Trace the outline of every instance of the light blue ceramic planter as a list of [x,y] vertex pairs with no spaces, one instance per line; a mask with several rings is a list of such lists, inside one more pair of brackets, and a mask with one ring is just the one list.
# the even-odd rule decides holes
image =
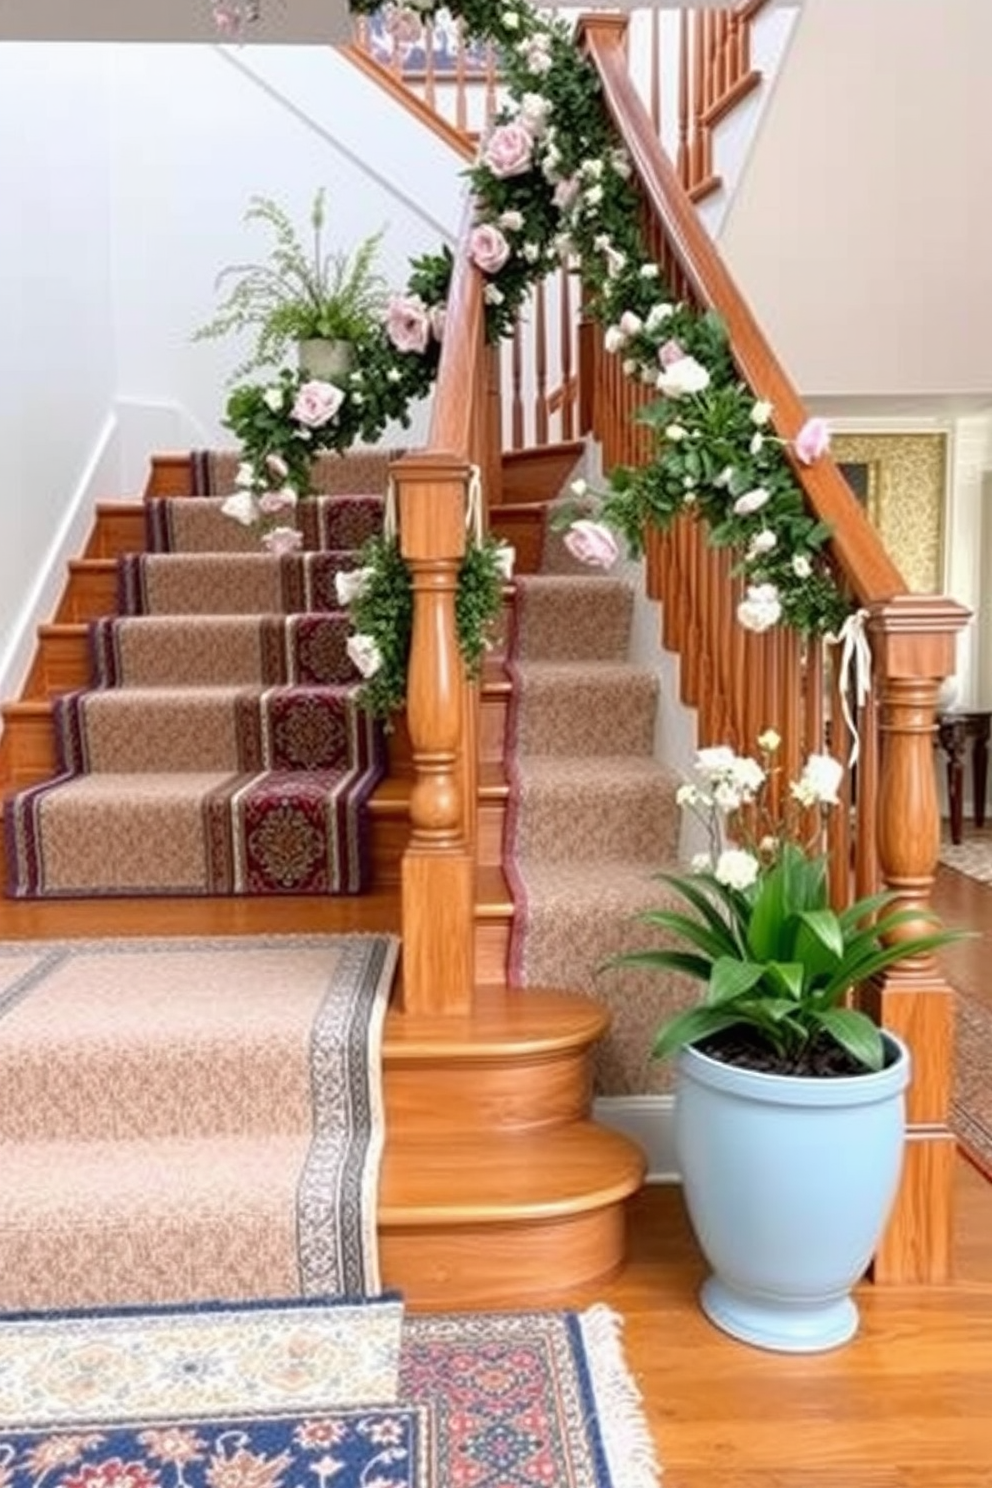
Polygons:
[[675,1142],[689,1216],[712,1273],[699,1294],[704,1312],[718,1327],[740,1340],[766,1349],[799,1353],[831,1349],[848,1341],[858,1329],[858,1313],[850,1293],[868,1265],[894,1199],[900,1175],[905,1131],[904,1093],[910,1076],[909,1053],[900,1040],[884,1035],[895,1060],[879,1073],[851,1077],[814,1079],[763,1074],[727,1065],[687,1047],[680,1055],[675,1111]]

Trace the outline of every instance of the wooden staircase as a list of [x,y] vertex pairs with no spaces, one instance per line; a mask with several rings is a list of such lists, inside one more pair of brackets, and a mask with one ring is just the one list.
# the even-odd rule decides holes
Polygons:
[[[465,1307],[534,1302],[614,1273],[625,1255],[625,1201],[643,1181],[643,1155],[629,1141],[591,1121],[591,1057],[609,1017],[593,1000],[554,990],[505,991],[505,966],[514,904],[500,862],[508,788],[501,763],[510,684],[498,658],[489,665],[481,690],[475,933],[477,984],[473,1007],[463,1016],[435,1016],[403,1010],[402,968],[384,1035],[384,1079],[387,1132],[379,1199],[379,1234],[384,1285],[400,1289],[413,1307]],[[359,899],[322,897],[97,899],[0,902],[0,939],[401,929],[400,865],[409,830],[410,744],[402,723],[390,739],[390,771],[372,800],[373,890]],[[82,557],[72,560],[54,620],[39,627],[36,654],[21,699],[3,705],[0,778],[6,791],[48,778],[57,767],[51,705],[54,695],[89,685],[87,621],[116,612],[116,557],[145,549],[145,506],[139,501],[100,504]],[[537,508],[508,505],[503,522],[526,556],[536,559]],[[146,496],[184,495],[180,461],[155,461]]]

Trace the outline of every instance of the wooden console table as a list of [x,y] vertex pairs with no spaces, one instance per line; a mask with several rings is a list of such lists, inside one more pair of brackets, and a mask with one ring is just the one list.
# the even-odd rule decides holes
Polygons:
[[965,758],[970,740],[974,819],[976,827],[984,827],[990,731],[992,711],[950,711],[937,715],[937,738],[946,758],[951,837],[953,844],[961,843],[963,832],[963,791]]

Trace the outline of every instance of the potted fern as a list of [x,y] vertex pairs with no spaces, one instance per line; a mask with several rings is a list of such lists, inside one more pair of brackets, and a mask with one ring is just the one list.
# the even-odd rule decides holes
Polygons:
[[897,1190],[904,1146],[904,1093],[910,1077],[909,1053],[903,1043],[850,1003],[853,989],[906,956],[925,956],[959,934],[934,926],[919,934],[919,911],[898,908],[891,892],[870,896],[837,913],[830,905],[822,843],[823,814],[836,807],[843,767],[829,756],[812,755],[775,815],[765,805],[779,740],[770,730],[760,738],[761,760],[739,756],[726,746],[698,751],[695,781],[681,786],[678,801],[704,824],[710,846],[693,860],[691,874],[660,874],[683,902],[683,908],[658,907],[639,917],[660,935],[658,946],[616,957],[613,964],[680,972],[702,983],[702,997],[658,1029],[652,1055],[677,1058],[674,1136],[688,1214],[711,1270],[700,1291],[703,1310],[726,1333],[755,1346],[787,1352],[815,1352],[845,1343],[857,1329],[858,1313],[850,1293],[871,1259]]
[[231,375],[234,382],[260,368],[279,366],[291,344],[296,343],[301,369],[316,379],[336,380],[349,370],[355,350],[382,324],[387,301],[387,283],[375,266],[383,230],[364,238],[351,253],[325,247],[326,194],[323,188],[316,193],[310,215],[310,243],[306,244],[286,211],[269,197],[253,196],[244,217],[247,224],[258,222],[269,228],[275,240],[266,261],[229,264],[218,274],[214,288],[225,291],[214,318],[194,333],[194,341],[253,331],[256,336],[253,352]]

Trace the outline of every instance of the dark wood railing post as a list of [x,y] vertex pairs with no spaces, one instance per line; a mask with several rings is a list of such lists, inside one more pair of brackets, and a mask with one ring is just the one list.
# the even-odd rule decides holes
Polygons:
[[398,489],[401,550],[412,574],[414,610],[407,692],[407,720],[415,776],[410,794],[411,836],[402,864],[403,962],[403,1007],[406,1012],[443,1014],[466,1013],[471,1007],[474,983],[474,859],[465,807],[466,748],[471,745],[464,732],[466,681],[457,639],[455,606],[458,572],[466,546],[465,507],[469,467],[463,459],[442,453],[406,455],[391,467]]
[[[870,607],[869,626],[876,666],[880,736],[877,821],[878,860],[884,883],[900,895],[901,907],[920,911],[920,921],[907,923],[901,933],[907,936],[926,930],[939,851],[940,820],[933,752],[937,697],[942,680],[955,672],[955,638],[968,622],[969,611],[944,597],[905,595]],[[956,1143],[949,1122],[953,1066],[954,995],[933,957],[907,959],[891,968],[863,998],[878,1022],[908,1043],[914,1064],[907,1106],[907,1148],[902,1180],[896,1206],[873,1265],[876,1282],[943,1282],[950,1272],[953,1207],[952,1196]]]

